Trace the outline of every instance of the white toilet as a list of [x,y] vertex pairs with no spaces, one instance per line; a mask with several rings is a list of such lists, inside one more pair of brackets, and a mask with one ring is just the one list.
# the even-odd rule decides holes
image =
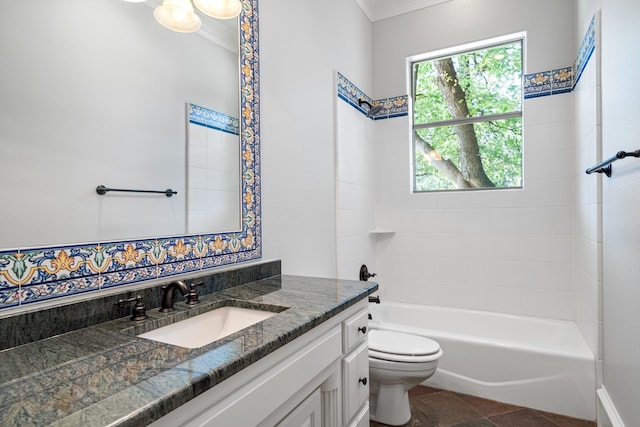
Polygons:
[[409,403],[408,390],[423,382],[435,373],[442,350],[437,342],[423,336],[401,332],[379,329],[370,329],[368,338],[369,342],[370,413],[370,419],[377,422],[390,425],[401,425],[406,423],[412,418]]

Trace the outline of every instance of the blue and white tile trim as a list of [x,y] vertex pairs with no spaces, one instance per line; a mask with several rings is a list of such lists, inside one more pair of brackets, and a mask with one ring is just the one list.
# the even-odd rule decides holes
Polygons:
[[[528,99],[571,92],[578,82],[584,70],[595,50],[598,28],[598,18],[594,15],[584,37],[573,66],[529,74],[523,76],[523,90],[524,98]],[[373,100],[339,72],[337,84],[338,97],[366,115],[367,111],[358,105],[358,100],[362,99],[373,105],[380,105],[384,108],[371,119],[377,120],[408,115],[408,95],[378,100]]]
[[235,135],[239,135],[239,119],[210,109],[193,104],[188,104],[188,119],[190,123],[210,128]]
[[359,99],[369,103],[373,106],[382,106],[381,110],[370,119],[377,120],[404,116],[408,116],[408,96],[406,95],[391,98],[387,98],[378,100],[374,100],[368,96],[353,83],[346,78],[345,76],[338,72],[337,75],[337,93],[338,97],[359,111],[365,116],[368,111],[368,107],[364,108],[359,105]]
[[527,99],[570,92],[574,89],[579,80],[595,49],[596,45],[598,19],[595,15],[592,19],[585,35],[573,66],[531,74],[524,75],[523,82],[524,98]]
[[575,77],[574,87],[578,82],[593,53],[594,53],[599,32],[598,30],[599,26],[599,15],[595,15],[592,19],[579,49],[576,59],[574,63]]
[[573,67],[566,67],[564,68],[525,75],[523,79],[523,90],[525,99],[571,92],[573,87]]

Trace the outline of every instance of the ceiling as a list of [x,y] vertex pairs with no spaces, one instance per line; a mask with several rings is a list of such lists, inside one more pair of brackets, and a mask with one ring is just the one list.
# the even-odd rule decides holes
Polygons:
[[355,0],[372,22],[384,19],[409,12],[428,7],[447,2],[452,0]]

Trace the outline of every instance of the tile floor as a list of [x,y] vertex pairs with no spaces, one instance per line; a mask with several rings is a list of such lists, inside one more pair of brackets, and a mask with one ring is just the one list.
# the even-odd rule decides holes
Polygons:
[[[412,419],[403,426],[410,427],[529,427],[596,427],[595,422],[576,419],[513,405],[448,391],[422,386],[418,386],[409,392],[412,412]],[[386,425],[370,421],[370,427],[383,427]]]

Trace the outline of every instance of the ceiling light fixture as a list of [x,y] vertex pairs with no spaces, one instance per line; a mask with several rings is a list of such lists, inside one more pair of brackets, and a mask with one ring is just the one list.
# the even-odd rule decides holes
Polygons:
[[238,16],[242,9],[242,5],[240,0],[194,0],[195,6],[203,13],[214,18],[221,19],[230,19]]
[[155,8],[154,15],[157,21],[162,25],[167,28],[177,32],[193,32],[199,29],[201,25],[201,20],[194,11],[193,7],[190,0],[163,0],[163,4]]

